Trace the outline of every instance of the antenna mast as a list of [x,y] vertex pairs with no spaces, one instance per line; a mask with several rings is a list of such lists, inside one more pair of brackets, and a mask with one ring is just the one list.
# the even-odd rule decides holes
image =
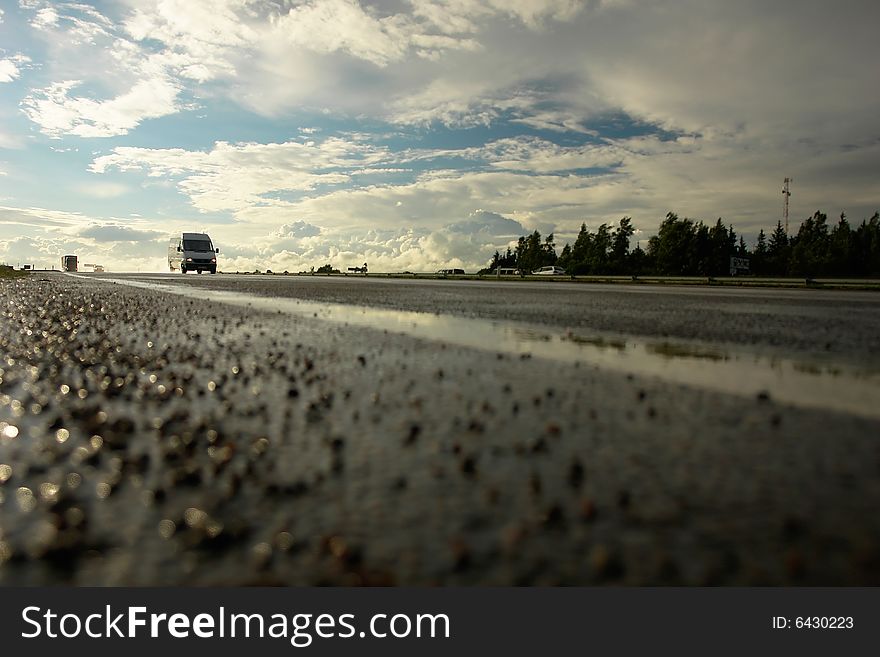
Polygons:
[[788,236],[789,228],[789,198],[791,194],[790,189],[790,184],[793,179],[786,177],[784,180],[784,186],[782,192],[784,196],[784,208],[783,215],[785,232]]

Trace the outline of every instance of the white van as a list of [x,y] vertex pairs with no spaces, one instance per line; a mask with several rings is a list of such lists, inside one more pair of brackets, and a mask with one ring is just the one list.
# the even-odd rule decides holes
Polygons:
[[202,233],[193,233],[185,232],[178,236],[172,237],[169,242],[168,253],[168,262],[170,271],[180,270],[184,274],[190,271],[195,271],[199,273],[207,271],[214,275],[217,270],[217,260],[216,255],[220,252],[213,245],[209,235]]

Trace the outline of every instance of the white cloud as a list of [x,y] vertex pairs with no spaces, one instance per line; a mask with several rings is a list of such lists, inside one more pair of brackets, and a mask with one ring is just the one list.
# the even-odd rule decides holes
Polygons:
[[0,205],[0,223],[30,225],[38,227],[70,227],[84,224],[89,219],[82,213],[48,209],[36,207],[20,207]]
[[32,93],[22,103],[22,108],[27,117],[40,126],[43,133],[55,139],[67,134],[83,137],[107,137],[126,134],[147,119],[159,117],[174,113],[178,109],[177,98],[179,87],[167,77],[159,76],[138,81],[127,92],[108,100],[96,100],[83,96],[71,96],[71,91],[82,83],[73,80],[56,83],[47,88]]
[[578,169],[611,167],[621,163],[622,154],[616,146],[606,143],[589,144],[571,147],[564,147],[542,139],[531,137],[517,137],[497,140],[473,151],[489,161],[493,167],[500,169],[546,173]]
[[40,30],[46,30],[57,25],[59,21],[59,16],[56,10],[50,6],[39,8],[31,22],[31,24],[34,28]]
[[10,82],[19,76],[19,70],[16,63],[9,59],[0,59],[0,83],[6,82]]
[[394,16],[383,18],[372,16],[355,0],[313,0],[291,8],[287,14],[276,19],[275,28],[281,37],[292,45],[323,54],[341,51],[380,66],[384,66],[403,57],[408,48],[408,36],[409,26],[406,20]]
[[18,78],[21,72],[21,66],[31,61],[29,57],[21,54],[17,54],[11,57],[0,58],[0,83],[10,82]]
[[132,13],[124,22],[124,29],[132,39],[139,42],[149,39],[164,43],[169,61],[174,63],[182,76],[202,82],[224,75],[235,75],[234,59],[240,57],[259,44],[261,39],[254,23],[253,10],[263,3],[244,0],[149,0],[135,3]]
[[101,199],[107,199],[114,198],[125,195],[131,191],[128,186],[120,183],[98,181],[79,184],[72,187],[72,191],[91,197]]
[[44,35],[49,52],[49,73],[62,75],[61,79],[41,88],[33,89],[21,102],[22,112],[48,136],[58,138],[68,135],[83,137],[107,137],[127,134],[145,120],[161,117],[177,112],[183,106],[177,99],[183,88],[177,79],[179,72],[164,54],[142,49],[128,39],[112,21],[89,5],[69,2],[48,3],[39,1],[28,3],[26,8],[36,10],[30,22],[37,32]]
[[73,254],[78,256],[81,270],[86,270],[85,263],[102,264],[110,271],[167,271],[166,248],[159,240],[152,242],[97,242],[93,239],[59,234],[26,234],[7,240],[0,240],[0,263],[18,264],[31,263],[37,268],[51,268],[60,269],[60,259],[62,255]]
[[284,209],[289,204],[279,197],[280,192],[313,190],[317,186],[343,183],[350,180],[351,170],[383,162],[388,158],[387,150],[361,141],[332,137],[322,141],[288,142],[277,144],[259,144],[255,143],[233,144],[218,141],[209,152],[189,151],[181,149],[151,149],[124,147],[117,148],[109,155],[98,157],[90,168],[98,174],[113,168],[123,171],[146,169],[149,177],[169,176],[180,177],[179,188],[188,195],[195,207],[204,212],[225,210],[238,211],[249,207],[266,205]]
[[299,239],[307,237],[314,237],[321,234],[321,230],[319,227],[300,220],[289,224],[284,224],[277,231],[278,237]]
[[163,271],[166,267],[166,236],[175,226],[169,226],[168,231],[158,229],[156,220],[101,218],[87,215],[37,207],[0,206],[0,226],[3,235],[14,234],[10,239],[0,239],[0,262],[33,264],[37,267],[58,268],[61,254],[78,254],[81,263],[101,263],[113,271]]
[[461,267],[474,271],[485,266],[496,250],[504,250],[512,241],[507,235],[494,235],[498,228],[504,233],[519,224],[503,217],[478,211],[472,214],[470,219],[432,230],[421,228],[397,229],[369,229],[337,231],[323,231],[318,235],[296,240],[279,239],[275,233],[255,237],[245,246],[220,249],[220,267],[225,271],[251,271],[255,269],[271,269],[276,272],[287,271],[305,271],[328,263],[341,270],[367,263],[371,271],[385,272],[404,271],[435,271],[440,268]]

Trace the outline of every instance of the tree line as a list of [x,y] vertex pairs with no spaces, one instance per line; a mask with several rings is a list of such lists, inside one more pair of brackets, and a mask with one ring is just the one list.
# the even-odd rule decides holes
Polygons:
[[788,236],[780,221],[768,236],[762,228],[752,249],[720,217],[712,226],[669,212],[656,233],[648,240],[646,249],[629,247],[635,230],[630,217],[623,217],[615,228],[604,223],[593,233],[583,223],[573,244],[566,243],[558,255],[552,232],[543,241],[539,231],[520,237],[515,248],[508,247],[505,254],[496,251],[488,267],[479,273],[490,273],[499,268],[517,268],[523,275],[544,266],[557,265],[573,275],[647,275],[722,276],[730,274],[731,258],[747,258],[749,273],[763,276],[850,277],[880,277],[880,212],[853,227],[842,212],[837,222],[830,226],[826,214],[818,211],[803,221],[795,235]]

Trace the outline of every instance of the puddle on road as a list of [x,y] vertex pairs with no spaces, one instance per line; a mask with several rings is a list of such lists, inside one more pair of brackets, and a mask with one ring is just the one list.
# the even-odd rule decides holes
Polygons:
[[870,418],[880,418],[880,373],[855,371],[844,368],[782,358],[772,358],[748,352],[681,342],[569,332],[555,332],[550,329],[509,322],[339,304],[310,302],[292,298],[262,297],[233,292],[200,289],[186,286],[101,278],[104,281],[262,310],[283,312],[343,324],[406,334],[419,338],[483,350],[535,357],[571,363],[576,361],[609,370],[659,378],[666,381],[749,397],[767,393],[777,402],[846,412]]

